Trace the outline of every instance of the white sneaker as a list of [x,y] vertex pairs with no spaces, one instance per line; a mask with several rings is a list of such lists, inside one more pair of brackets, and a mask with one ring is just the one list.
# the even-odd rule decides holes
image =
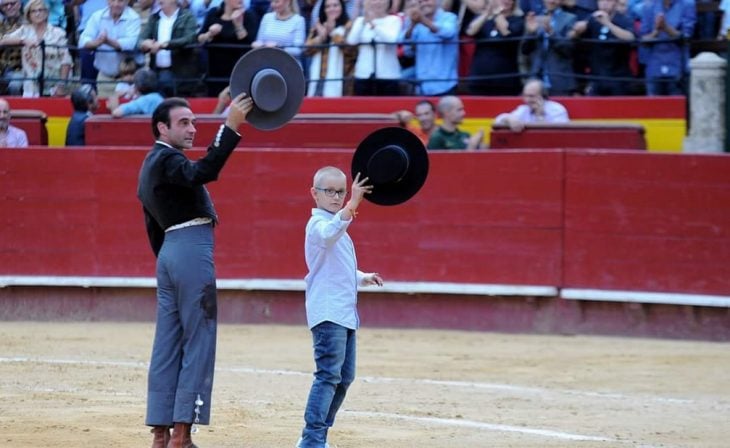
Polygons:
[[[302,438],[300,437],[296,444],[295,448],[301,448],[301,446]],[[326,442],[324,448],[330,448],[330,445],[327,443]]]

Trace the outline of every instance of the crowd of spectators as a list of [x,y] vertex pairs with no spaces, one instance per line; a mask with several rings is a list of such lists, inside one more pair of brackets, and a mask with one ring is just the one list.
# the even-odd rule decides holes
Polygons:
[[[218,96],[227,84],[233,65],[247,50],[263,46],[280,47],[299,60],[308,78],[307,96],[380,95],[519,95],[527,78],[541,79],[544,90],[552,95],[614,95],[637,94],[661,95],[686,93],[689,56],[689,41],[693,36],[726,39],[730,19],[727,13],[709,18],[697,13],[696,0],[65,0],[0,0],[0,51],[1,95],[66,96],[81,83],[91,84],[102,98],[122,95],[117,86],[128,82],[135,70],[148,69],[154,73],[162,96]],[[721,10],[730,9],[730,0],[722,0]]]

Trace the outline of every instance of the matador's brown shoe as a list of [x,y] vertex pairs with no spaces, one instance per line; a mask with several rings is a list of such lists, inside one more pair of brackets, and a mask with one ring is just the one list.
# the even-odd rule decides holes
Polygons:
[[191,424],[187,423],[175,423],[173,429],[172,435],[168,443],[166,448],[196,448],[198,447],[192,443],[190,432],[191,434]]
[[153,437],[152,448],[166,448],[170,439],[169,427],[165,426],[154,426],[151,430]]

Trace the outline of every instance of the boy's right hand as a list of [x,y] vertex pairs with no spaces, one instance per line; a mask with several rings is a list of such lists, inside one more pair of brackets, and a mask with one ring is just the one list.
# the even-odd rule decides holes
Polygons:
[[367,184],[369,178],[360,179],[360,173],[357,173],[352,185],[352,190],[351,197],[348,203],[348,207],[354,212],[357,208],[363,199],[364,195],[372,192],[373,186]]
[[245,92],[241,93],[232,100],[227,118],[225,124],[235,131],[246,121],[246,117],[253,107],[253,100]]

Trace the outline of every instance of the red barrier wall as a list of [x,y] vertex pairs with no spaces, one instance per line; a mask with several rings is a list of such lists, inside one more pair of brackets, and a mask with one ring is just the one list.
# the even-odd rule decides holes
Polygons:
[[[365,204],[351,232],[357,244],[360,266],[382,272],[389,280],[486,283],[730,295],[730,156],[662,155],[650,153],[546,150],[506,151],[475,153],[431,153],[431,171],[424,189],[412,200],[395,208]],[[135,196],[137,172],[146,151],[141,149],[68,150],[35,148],[22,151],[0,150],[3,231],[0,240],[0,274],[7,275],[154,276],[154,261],[144,233],[140,207]],[[219,182],[209,186],[222,222],[217,231],[219,278],[302,278],[305,273],[303,258],[303,230],[312,203],[307,193],[313,171],[326,164],[349,167],[350,151],[257,150],[243,149],[234,153]]]
[[648,155],[643,154],[600,152],[566,153],[564,272],[563,286],[567,287],[674,292],[691,292],[726,295],[730,292],[730,156],[660,154]]
[[[560,279],[562,155],[559,151],[532,153],[433,154],[429,180],[415,199],[395,208],[365,204],[351,233],[358,245],[358,258],[363,268],[381,271],[391,280],[470,282],[486,283],[556,285]],[[14,211],[6,215],[0,255],[0,272],[10,274],[154,276],[154,260],[144,234],[141,211],[135,196],[137,171],[146,151],[126,149],[83,150],[31,149],[23,152],[0,150],[0,166],[4,166],[2,209]],[[303,260],[303,231],[312,204],[308,191],[314,171],[327,163],[347,168],[351,158],[350,151],[242,150],[234,153],[219,181],[209,186],[222,222],[217,232],[217,262],[219,278],[302,278],[306,272]]]

